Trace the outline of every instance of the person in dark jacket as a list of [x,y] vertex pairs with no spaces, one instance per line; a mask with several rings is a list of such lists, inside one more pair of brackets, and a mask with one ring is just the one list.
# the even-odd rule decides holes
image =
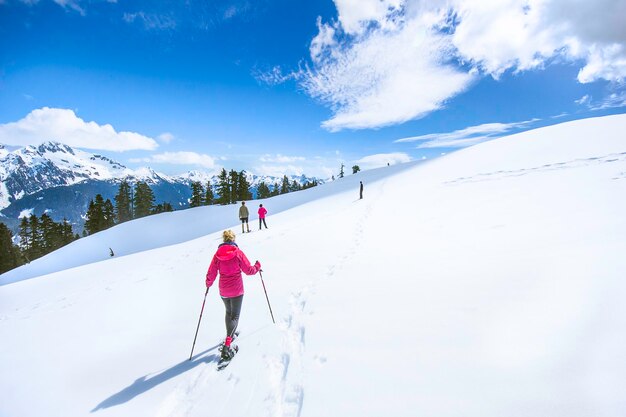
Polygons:
[[213,284],[219,272],[219,289],[220,295],[225,305],[225,315],[226,335],[223,348],[221,353],[222,359],[228,360],[234,356],[234,351],[231,346],[238,324],[243,299],[244,291],[242,272],[248,275],[254,275],[261,269],[261,265],[258,260],[252,266],[244,253],[240,250],[235,242],[235,233],[231,230],[227,230],[223,232],[223,243],[218,248],[212,259],[206,275],[206,287],[210,288]]
[[360,181],[360,199],[363,199],[363,189],[364,187],[362,181]]

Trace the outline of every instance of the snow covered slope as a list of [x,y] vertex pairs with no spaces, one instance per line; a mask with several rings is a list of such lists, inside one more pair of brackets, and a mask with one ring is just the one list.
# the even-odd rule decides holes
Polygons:
[[[124,223],[74,242],[56,251],[19,268],[10,271],[0,276],[0,285],[34,277],[90,263],[108,259],[112,249],[116,257],[188,241],[232,226],[237,231],[242,227],[233,222],[238,222],[239,203],[225,206],[207,206],[160,214]],[[290,193],[267,199],[248,201],[252,226],[256,226],[258,205],[263,203],[269,211],[269,216],[323,197],[351,191],[358,198],[359,181],[375,181],[408,169],[417,163],[412,163],[373,170],[345,178],[327,185]]]
[[[177,244],[115,257],[0,287],[0,416],[305,416],[569,416],[620,416],[626,409],[625,385],[626,307],[624,303],[626,259],[626,114],[567,123],[488,142],[427,163],[414,165],[365,180],[365,198],[358,201],[356,184],[368,174],[360,173],[333,184],[267,201],[269,229],[238,236],[239,245],[252,261],[259,258],[277,324],[273,326],[259,277],[245,277],[246,291],[241,320],[240,352],[226,371],[216,372],[217,343],[223,338],[223,306],[214,287],[209,292],[193,359],[187,361],[204,293],[204,273],[219,241],[221,225],[194,224],[207,235],[194,235],[173,219],[165,234],[182,236]],[[148,240],[160,238],[151,231],[165,219],[148,218],[131,225]],[[93,245],[98,251],[123,246],[126,236],[111,229],[110,239]],[[87,257],[84,238],[64,256]],[[196,222],[208,209],[193,209]],[[289,205],[286,198],[312,198]],[[65,268],[61,256],[52,260]]]

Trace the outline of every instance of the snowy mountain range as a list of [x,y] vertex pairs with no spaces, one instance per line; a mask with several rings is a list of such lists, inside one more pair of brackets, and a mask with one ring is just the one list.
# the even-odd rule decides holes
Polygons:
[[[209,182],[215,186],[217,182],[217,177],[201,171],[192,171],[176,176],[169,176],[156,172],[150,168],[131,169],[102,155],[93,154],[56,142],[47,142],[38,146],[28,146],[10,151],[4,145],[0,145],[0,220],[16,231],[19,216],[32,213],[40,215],[46,212],[55,220],[59,221],[66,218],[80,229],[89,202],[97,194],[102,194],[105,199],[113,199],[121,181],[125,179],[132,183],[145,180],[151,187],[155,195],[156,203],[169,202],[175,209],[187,207],[191,192],[190,185],[192,181],[200,181],[205,185]],[[273,184],[283,179],[269,176],[260,176],[248,173],[248,179],[252,186],[251,190],[256,196],[256,188],[262,182]],[[301,184],[314,179],[303,175],[287,177]]]

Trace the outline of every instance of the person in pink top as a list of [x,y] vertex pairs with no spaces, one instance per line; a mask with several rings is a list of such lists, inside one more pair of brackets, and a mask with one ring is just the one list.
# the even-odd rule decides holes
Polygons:
[[244,253],[240,250],[235,242],[235,233],[231,230],[227,230],[223,232],[223,243],[218,248],[212,259],[206,275],[206,285],[208,289],[213,285],[219,271],[219,289],[220,295],[225,305],[225,313],[226,335],[221,354],[222,358],[226,360],[232,358],[234,351],[231,344],[237,328],[243,299],[244,291],[242,272],[248,275],[254,275],[261,269],[261,265],[258,260],[252,265],[249,261]]
[[262,222],[264,226],[265,224],[265,228],[267,229],[267,225],[266,224],[265,219],[267,212],[267,211],[263,206],[263,204],[259,204],[258,214],[259,216],[259,230],[263,229],[262,228]]

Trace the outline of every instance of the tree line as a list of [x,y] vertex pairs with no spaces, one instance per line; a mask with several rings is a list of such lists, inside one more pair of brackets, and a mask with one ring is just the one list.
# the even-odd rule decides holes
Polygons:
[[109,228],[120,223],[154,214],[173,211],[171,204],[167,202],[154,205],[155,199],[153,191],[147,183],[143,181],[137,181],[133,189],[127,180],[123,180],[120,184],[117,194],[114,197],[115,204],[109,199],[104,200],[102,195],[98,194],[90,201],[86,215],[85,228],[82,235],[90,235]]
[[78,234],[74,234],[71,224],[65,219],[61,223],[54,222],[48,214],[44,213],[39,217],[34,214],[22,217],[19,227],[19,245],[13,245],[13,234],[4,223],[0,223],[0,274],[28,262],[32,261],[66,245],[79,238]]
[[[33,215],[22,218],[18,234],[19,245],[13,244],[13,234],[4,223],[0,223],[0,274],[43,256],[79,238],[66,219],[59,223],[54,222],[48,214],[44,213],[39,217]],[[173,211],[173,207],[167,202],[156,204],[153,191],[146,182],[138,181],[133,186],[126,180],[122,180],[112,201],[98,194],[89,202],[82,236],[90,235],[124,222],[154,214]],[[245,171],[227,170],[223,168],[219,174],[215,187],[208,181],[205,188],[199,180],[191,183],[190,207],[218,204],[224,205],[252,199],[251,185]],[[261,199],[318,186],[317,180],[306,182],[302,185],[295,181],[290,181],[285,174],[281,180],[269,185],[262,181],[258,186],[256,198]]]
[[[246,171],[239,171],[231,170],[227,172],[224,167],[218,175],[216,186],[214,186],[208,181],[205,187],[200,181],[195,181],[191,183],[192,195],[190,201],[190,207],[196,207],[215,204],[225,205],[252,199],[251,185],[247,179]],[[284,175],[282,181],[267,185],[264,181],[258,185],[256,199],[262,199],[278,195],[310,188],[319,184],[316,180],[311,181],[307,181],[302,185],[295,181],[289,181],[288,177]]]

